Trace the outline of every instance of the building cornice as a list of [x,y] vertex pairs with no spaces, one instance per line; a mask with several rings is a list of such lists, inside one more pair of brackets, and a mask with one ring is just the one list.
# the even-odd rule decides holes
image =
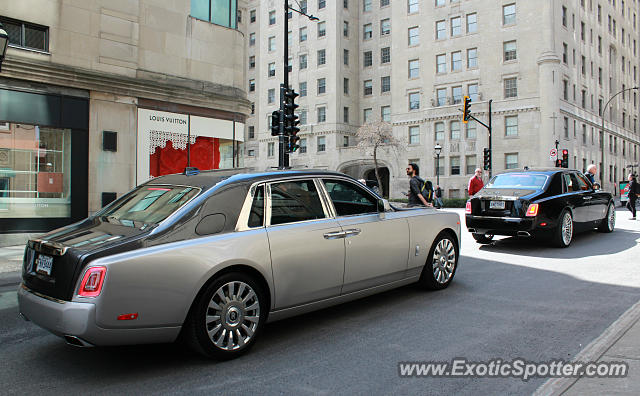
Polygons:
[[246,98],[246,94],[239,89],[210,82],[190,79],[142,70],[137,70],[138,78],[118,75],[44,61],[11,56],[7,56],[2,65],[2,76],[8,78],[61,86],[92,91],[98,91],[116,95],[136,97],[215,109],[242,114],[248,117],[251,109],[251,102]]

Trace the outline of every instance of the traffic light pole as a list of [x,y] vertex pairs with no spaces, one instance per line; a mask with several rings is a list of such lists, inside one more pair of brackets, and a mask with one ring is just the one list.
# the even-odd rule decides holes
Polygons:
[[474,116],[469,114],[469,118],[474,120],[485,127],[488,131],[488,138],[489,160],[489,168],[488,166],[489,178],[493,177],[492,176],[492,98],[488,102],[488,125],[474,117]]
[[280,113],[278,141],[279,143],[279,152],[278,169],[285,169],[289,167],[289,155],[287,151],[287,143],[285,133],[285,110],[284,106],[286,98],[285,97],[285,91],[289,86],[288,52],[288,17],[289,9],[288,0],[284,0],[284,35],[283,76],[283,83],[280,88]]

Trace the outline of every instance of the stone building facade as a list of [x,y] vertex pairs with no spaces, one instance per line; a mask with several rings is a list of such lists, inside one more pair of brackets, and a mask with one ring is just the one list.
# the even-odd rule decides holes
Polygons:
[[[472,100],[471,114],[487,124],[489,103],[492,99],[492,161],[494,173],[510,168],[555,166],[550,149],[569,150],[569,167],[584,170],[592,162],[598,166],[605,189],[617,192],[617,184],[638,160],[640,139],[638,131],[638,90],[628,88],[638,87],[638,2],[634,0],[567,0],[561,1],[495,0],[353,0],[333,1],[312,0],[298,2],[320,21],[315,23],[294,12],[289,20],[290,85],[301,94],[300,107],[302,149],[291,155],[291,165],[340,170],[358,178],[373,178],[371,156],[356,149],[355,131],[367,120],[383,119],[391,123],[396,136],[407,142],[401,150],[387,150],[381,155],[392,197],[400,198],[407,187],[405,168],[408,161],[419,164],[422,174],[435,182],[437,172],[446,197],[465,197],[467,182],[476,167],[483,166],[483,148],[488,147],[488,130],[476,122],[462,123],[462,100],[467,94]],[[254,112],[247,122],[245,164],[262,170],[277,165],[277,141],[269,134],[269,116],[279,105],[278,88],[283,73],[283,7],[280,1],[248,0],[247,61],[248,98],[254,103]],[[623,90],[605,109],[605,135],[600,138],[601,113],[609,98]],[[436,143],[443,147],[438,167],[433,150]]]
[[[166,1],[162,0],[93,1],[59,0],[0,0],[0,20],[9,34],[10,43],[0,75],[0,234],[40,232],[83,218],[150,177],[170,170],[186,161],[185,146],[202,144],[209,148],[202,159],[211,168],[241,166],[245,121],[251,110],[251,103],[246,99],[245,2],[233,0]],[[163,162],[161,155],[172,160]]]

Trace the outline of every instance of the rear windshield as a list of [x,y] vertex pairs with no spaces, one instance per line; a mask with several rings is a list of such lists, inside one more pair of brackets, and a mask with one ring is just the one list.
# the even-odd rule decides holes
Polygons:
[[118,200],[106,211],[98,214],[101,219],[110,223],[133,227],[140,227],[157,224],[173,213],[192,198],[200,192],[200,188],[180,186],[159,186],[145,186],[136,190],[124,196]]
[[507,173],[508,174],[501,174],[494,177],[484,188],[503,188],[526,189],[534,189],[538,190],[543,188],[549,176],[540,174]]

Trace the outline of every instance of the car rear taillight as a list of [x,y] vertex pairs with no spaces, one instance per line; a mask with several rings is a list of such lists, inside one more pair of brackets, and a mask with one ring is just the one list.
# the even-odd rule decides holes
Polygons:
[[84,275],[83,279],[80,285],[78,292],[78,296],[83,297],[96,297],[100,294],[103,284],[106,273],[106,267],[101,266],[99,267],[92,267],[88,268]]
[[526,217],[533,217],[537,216],[538,211],[538,207],[539,207],[537,203],[536,203],[529,205],[529,206],[526,213]]
[[471,206],[471,202],[469,200],[467,203],[466,201],[465,212],[466,213],[471,214],[472,212]]

